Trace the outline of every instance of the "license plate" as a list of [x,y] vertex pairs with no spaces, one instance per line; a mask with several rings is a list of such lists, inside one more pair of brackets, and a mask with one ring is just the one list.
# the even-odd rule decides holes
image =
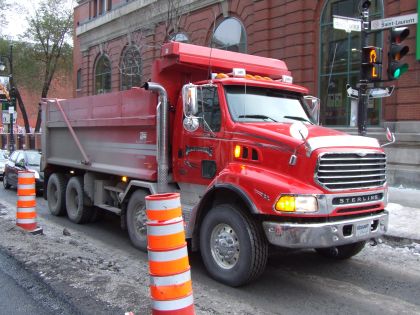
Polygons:
[[370,231],[370,223],[364,223],[366,224],[362,224],[356,225],[356,236],[362,236],[369,235]]

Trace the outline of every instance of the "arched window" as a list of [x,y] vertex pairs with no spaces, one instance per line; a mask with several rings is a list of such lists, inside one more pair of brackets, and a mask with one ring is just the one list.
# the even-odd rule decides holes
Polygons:
[[[321,17],[320,32],[319,93],[321,100],[321,120],[324,125],[335,126],[357,126],[357,99],[347,97],[346,85],[348,84],[354,89],[359,80],[360,69],[361,41],[360,32],[353,31],[349,32],[342,30],[333,28],[333,15],[355,18],[360,18],[361,10],[360,6],[360,1],[348,0],[330,0],[325,2]],[[369,100],[368,111],[368,125],[378,125],[381,117],[381,102],[379,98]],[[383,0],[372,0],[369,12],[371,20],[383,18]],[[369,35],[369,45],[382,47],[382,39],[379,32]]]
[[99,94],[106,93],[111,91],[111,64],[109,58],[105,55],[101,55],[98,59],[96,63],[95,70],[95,94]]
[[142,71],[141,58],[140,53],[137,47],[133,46],[129,46],[124,52],[120,68],[121,70],[121,85],[120,89],[125,90],[129,89],[134,86],[141,86],[141,75]]
[[185,43],[189,43],[189,40],[188,35],[184,34],[186,33],[179,32],[178,33],[174,33],[169,36],[169,40],[179,42]]
[[246,53],[247,42],[247,38],[245,29],[242,23],[236,18],[226,18],[218,25],[213,35],[212,42],[212,47],[227,50],[238,52]]

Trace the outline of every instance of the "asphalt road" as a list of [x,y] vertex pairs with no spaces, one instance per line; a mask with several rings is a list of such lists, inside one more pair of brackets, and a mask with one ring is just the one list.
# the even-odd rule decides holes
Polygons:
[[[265,273],[255,283],[239,288],[227,287],[209,278],[198,253],[190,253],[190,260],[195,297],[198,302],[197,314],[401,314],[420,314],[420,245],[403,246],[398,244],[382,244],[374,247],[368,246],[358,255],[347,261],[333,261],[320,257],[313,251],[278,251],[271,255]],[[101,222],[85,225],[76,225],[63,218],[58,218],[50,215],[42,198],[37,198],[37,214],[64,227],[79,231],[89,238],[100,240],[110,248],[117,248],[129,256],[134,255],[142,262],[147,263],[147,255],[139,254],[131,245],[126,233],[120,230],[118,217],[108,216]],[[0,187],[0,199],[12,204],[16,201],[15,191],[5,191]],[[213,303],[219,303],[216,307]]]
[[46,285],[33,275],[27,271],[16,261],[4,253],[0,251],[0,314],[24,315],[31,314],[75,314],[75,309],[59,296]]

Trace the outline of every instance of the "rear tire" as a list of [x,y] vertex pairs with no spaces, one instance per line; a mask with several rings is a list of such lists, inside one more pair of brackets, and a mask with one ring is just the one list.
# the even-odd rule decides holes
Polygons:
[[366,241],[362,241],[356,243],[327,248],[321,248],[315,249],[317,253],[324,257],[333,259],[342,260],[348,259],[352,257],[357,254],[364,248]]
[[48,206],[50,213],[56,216],[62,216],[66,214],[65,200],[66,194],[66,178],[63,174],[57,173],[53,173],[50,177],[48,181],[47,188],[47,198]]
[[91,217],[91,207],[85,207],[84,202],[85,198],[83,190],[83,181],[82,177],[76,176],[78,177],[72,177],[68,182],[66,189],[66,198],[65,202],[69,219],[73,222],[79,224],[86,223]]
[[200,248],[203,261],[210,275],[215,279],[221,282],[234,287],[241,286],[254,280],[260,276],[265,269],[268,256],[268,245],[266,240],[259,225],[247,215],[242,213],[234,206],[227,204],[223,204],[215,207],[205,216],[200,231]]
[[127,228],[130,239],[133,245],[137,248],[143,251],[147,251],[147,220],[145,198],[148,194],[142,190],[136,190],[131,196],[127,208]]

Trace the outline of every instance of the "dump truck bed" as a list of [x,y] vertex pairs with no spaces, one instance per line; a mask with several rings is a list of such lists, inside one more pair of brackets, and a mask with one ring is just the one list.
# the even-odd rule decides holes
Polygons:
[[43,169],[50,167],[63,166],[72,169],[82,169],[90,171],[111,174],[150,181],[156,181],[157,176],[156,117],[157,98],[155,94],[140,88],[135,88],[131,90],[65,100],[48,100],[43,103],[43,137],[42,141],[43,159]]

